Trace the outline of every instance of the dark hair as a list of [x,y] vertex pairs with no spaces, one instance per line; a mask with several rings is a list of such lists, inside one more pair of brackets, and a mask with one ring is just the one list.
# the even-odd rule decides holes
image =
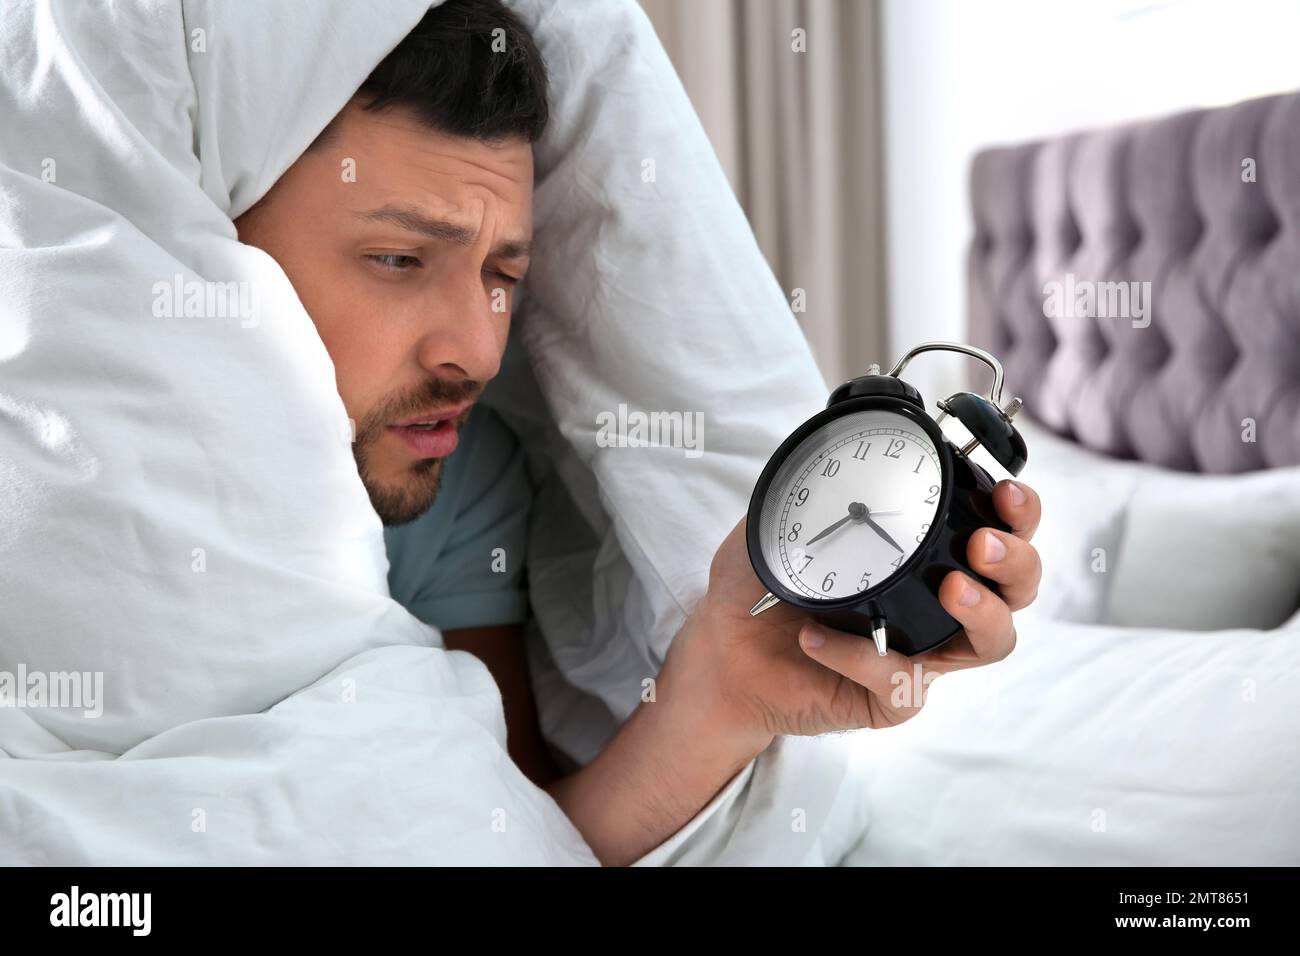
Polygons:
[[[380,63],[357,91],[367,111],[399,106],[409,108],[425,123],[441,132],[493,142],[520,137],[533,144],[541,137],[548,120],[548,78],[544,61],[526,26],[499,0],[447,0],[425,14],[416,26]],[[332,137],[333,123],[323,131],[310,148],[317,148]]]

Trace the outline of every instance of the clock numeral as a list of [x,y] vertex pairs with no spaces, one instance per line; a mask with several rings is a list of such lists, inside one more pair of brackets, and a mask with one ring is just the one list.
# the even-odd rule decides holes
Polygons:
[[802,548],[793,548],[790,553],[790,559],[792,564],[796,564],[803,560],[802,566],[795,568],[799,572],[805,570],[814,559],[815,556],[807,555]]
[[914,474],[918,474],[921,467],[925,459],[925,455],[923,454],[919,457],[917,466],[914,470]]
[[793,542],[797,540],[802,527],[801,523],[797,522],[792,525],[791,530],[787,536],[788,541]]
[[899,568],[907,555],[901,554],[892,562],[891,562],[890,566],[894,568]]
[[859,460],[865,460],[872,443],[860,441],[858,448],[854,453],[852,457]]
[[834,477],[837,473],[840,467],[841,462],[837,459],[831,459],[826,462],[822,475],[826,477]]
[[901,453],[905,446],[905,441],[902,439],[890,439],[888,444],[882,456],[897,459],[901,457]]
[[930,496],[925,499],[925,503],[930,504],[935,504],[940,490],[940,485],[932,485],[930,488]]
[[805,503],[809,495],[809,489],[805,488],[799,491],[795,498],[796,500],[795,507],[800,507]]
[[931,524],[927,522],[920,527],[922,528],[921,533],[916,536],[916,540],[918,543],[922,543]]
[[834,584],[834,580],[837,572],[832,571],[826,575],[822,583],[822,588],[823,592],[829,592]]
[[864,572],[858,584],[858,590],[862,591],[867,589],[870,583],[870,572]]

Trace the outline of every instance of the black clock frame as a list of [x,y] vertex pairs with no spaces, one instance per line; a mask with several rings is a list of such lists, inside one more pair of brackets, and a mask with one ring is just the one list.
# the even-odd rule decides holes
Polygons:
[[[996,583],[974,571],[966,560],[966,548],[973,531],[988,526],[1011,531],[997,515],[992,502],[993,479],[981,466],[965,457],[925,411],[924,402],[914,388],[891,376],[868,376],[835,390],[827,407],[800,425],[772,455],[755,485],[747,516],[746,541],[751,564],[762,583],[778,599],[809,612],[816,620],[839,630],[869,637],[876,626],[885,625],[889,646],[909,656],[937,648],[959,633],[962,626],[943,609],[938,600],[939,586],[950,571],[960,570],[997,592]],[[814,431],[843,416],[866,410],[883,410],[902,416],[924,430],[934,443],[941,464],[941,496],[931,527],[917,549],[892,575],[867,590],[842,598],[818,600],[786,588],[767,565],[759,538],[761,510],[772,481],[787,457]]]

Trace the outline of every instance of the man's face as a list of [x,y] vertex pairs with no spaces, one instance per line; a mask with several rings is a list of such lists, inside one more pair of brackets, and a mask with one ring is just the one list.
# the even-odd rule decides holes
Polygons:
[[279,180],[262,203],[236,221],[240,239],[271,254],[288,276],[333,360],[339,392],[349,416],[357,423],[354,455],[373,505],[386,525],[411,521],[429,508],[436,493],[443,458],[455,448],[457,432],[485,384],[498,372],[508,333],[513,287],[527,269],[531,235],[532,151],[523,138],[494,145],[433,131],[404,109],[365,112],[353,102],[338,117],[336,134],[302,157]]

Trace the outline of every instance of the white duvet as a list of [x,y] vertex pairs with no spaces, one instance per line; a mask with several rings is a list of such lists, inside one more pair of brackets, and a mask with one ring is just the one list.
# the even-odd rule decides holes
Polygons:
[[[237,242],[231,220],[260,198],[427,8],[427,0],[253,2],[138,0],[111,5],[10,0],[0,18],[0,511],[0,674],[103,680],[98,706],[47,706],[25,682],[0,706],[0,861],[11,863],[595,863],[589,849],[552,800],[508,761],[500,697],[485,668],[469,654],[444,652],[440,637],[387,596],[382,530],[358,478],[329,357],[284,275],[265,254]],[[522,432],[543,496],[533,536],[539,701],[551,740],[577,760],[587,760],[630,709],[704,583],[711,552],[740,515],[762,462],[789,429],[824,401],[825,387],[664,54],[632,2],[517,2],[552,66],[555,120],[538,150],[537,253],[520,312],[511,366],[491,398]],[[749,766],[707,809],[642,863],[835,860],[859,828],[842,739],[782,741]],[[596,449],[597,414],[619,407],[704,414],[705,455],[689,459],[678,449]],[[253,293],[226,317],[185,317],[183,303],[202,281]],[[656,182],[643,182],[644,159],[655,160]]]

